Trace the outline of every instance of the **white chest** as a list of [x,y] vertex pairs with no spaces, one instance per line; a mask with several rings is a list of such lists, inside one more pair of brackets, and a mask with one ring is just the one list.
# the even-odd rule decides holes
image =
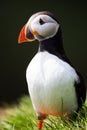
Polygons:
[[65,113],[68,111],[70,112],[77,109],[77,101],[74,84],[75,80],[78,80],[78,77],[74,70],[70,65],[53,55],[48,53],[49,52],[39,52],[41,53],[37,53],[28,66],[26,75],[29,89],[30,94],[33,105],[36,112],[37,113],[42,113],[54,115],[59,115],[59,113]]

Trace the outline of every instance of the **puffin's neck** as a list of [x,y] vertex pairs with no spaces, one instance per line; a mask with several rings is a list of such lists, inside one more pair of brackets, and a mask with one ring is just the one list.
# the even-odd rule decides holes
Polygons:
[[46,51],[52,54],[57,56],[59,58],[63,60],[68,62],[69,63],[70,63],[66,55],[64,50],[63,45],[61,33],[61,31],[59,27],[57,34],[53,37],[39,42],[39,51],[41,52]]
[[53,37],[42,41],[40,41],[39,46],[39,51],[48,51],[48,52],[53,54],[56,55],[58,55],[56,53],[64,54],[65,53],[64,50],[62,42],[61,34],[60,29],[59,27],[57,34]]

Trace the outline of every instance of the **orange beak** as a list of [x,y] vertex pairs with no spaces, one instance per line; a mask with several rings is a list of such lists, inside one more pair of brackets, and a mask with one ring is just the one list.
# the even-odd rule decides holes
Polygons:
[[28,40],[25,35],[25,29],[26,25],[24,25],[20,32],[18,39],[18,42],[19,44],[24,42],[28,42]]
[[26,42],[30,42],[35,40],[34,35],[36,32],[35,31],[32,33],[29,28],[30,27],[26,27],[26,23],[21,30],[18,38],[18,43],[20,44]]

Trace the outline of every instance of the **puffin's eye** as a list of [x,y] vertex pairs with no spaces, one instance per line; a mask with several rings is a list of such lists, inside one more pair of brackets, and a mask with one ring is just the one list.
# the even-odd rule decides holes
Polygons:
[[43,25],[45,23],[40,17],[39,21],[40,25]]

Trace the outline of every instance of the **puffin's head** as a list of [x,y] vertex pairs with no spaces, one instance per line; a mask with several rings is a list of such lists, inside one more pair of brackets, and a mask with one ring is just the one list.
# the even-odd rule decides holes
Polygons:
[[36,39],[40,41],[42,41],[46,39],[48,39],[54,36],[55,36],[55,35],[57,32],[59,28],[59,23],[54,19],[56,18],[54,18],[52,13],[45,11],[41,11],[43,12],[39,12],[31,16],[27,23],[25,24],[21,31],[19,35],[18,42],[19,43],[26,42],[30,42],[35,40]]

